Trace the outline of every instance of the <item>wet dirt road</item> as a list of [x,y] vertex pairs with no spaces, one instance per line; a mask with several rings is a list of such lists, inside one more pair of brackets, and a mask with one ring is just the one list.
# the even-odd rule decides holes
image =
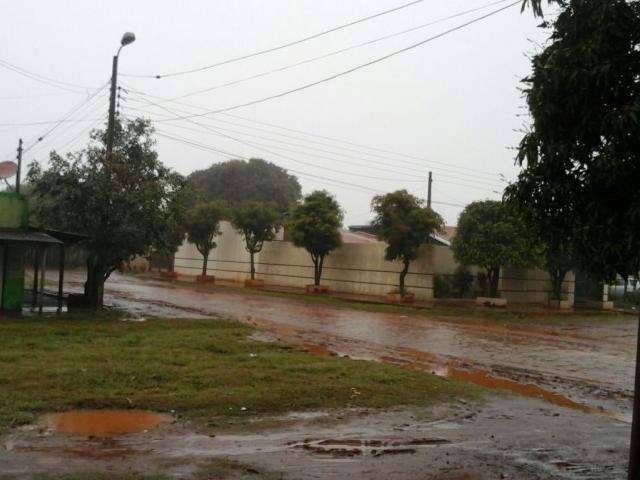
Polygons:
[[[14,431],[0,440],[0,473],[21,478],[40,473],[61,474],[88,471],[160,471],[176,478],[188,478],[200,463],[214,457],[227,457],[251,465],[251,469],[233,478],[245,480],[268,478],[251,472],[277,472],[275,478],[296,479],[353,478],[395,480],[524,480],[623,480],[626,476],[635,332],[635,321],[627,316],[610,320],[567,320],[549,325],[533,319],[512,324],[490,319],[435,317],[358,310],[216,286],[212,291],[195,290],[193,286],[115,274],[106,286],[105,301],[142,318],[147,316],[233,318],[259,327],[256,337],[292,342],[318,354],[336,354],[400,364],[496,388],[497,395],[489,395],[481,402],[456,401],[431,407],[293,413],[284,417],[281,425],[258,433],[212,434],[181,422],[134,434],[104,438],[56,434],[35,426]],[[70,274],[70,289],[80,289],[80,278]],[[503,390],[520,395],[502,395]]]
[[[280,428],[253,433],[211,435],[178,423],[136,434],[106,438],[58,435],[34,427],[22,429],[0,440],[0,474],[20,479],[39,474],[60,474],[95,471],[161,473],[177,479],[190,477],[202,462],[213,457],[231,458],[252,467],[243,474],[231,477],[236,480],[286,479],[291,480],[334,479],[399,480],[573,480],[625,480],[629,427],[621,422],[559,407],[530,398],[511,396],[491,398],[480,404],[455,402],[427,408],[391,409],[383,412],[362,410],[293,414],[282,418],[289,423]],[[263,476],[251,472],[274,472]]]
[[219,287],[206,291],[193,289],[187,285],[115,274],[106,285],[107,301],[144,315],[217,316],[236,319],[261,327],[264,336],[302,345],[317,353],[329,353],[400,364],[499,389],[542,398],[554,404],[613,417],[630,423],[635,353],[635,319],[626,316],[605,320],[568,320],[546,326],[535,318],[515,323],[483,318],[433,317],[366,311],[255,293],[242,289]]

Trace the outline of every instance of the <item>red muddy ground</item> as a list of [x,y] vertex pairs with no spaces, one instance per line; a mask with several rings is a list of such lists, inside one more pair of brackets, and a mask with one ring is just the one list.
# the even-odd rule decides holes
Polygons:
[[[254,434],[224,434],[213,437],[181,424],[167,425],[141,433],[102,439],[58,434],[36,428],[13,432],[0,440],[0,474],[21,475],[119,469],[166,473],[180,479],[190,474],[202,460],[216,456],[230,457],[291,479],[344,478],[399,480],[589,479],[624,480],[628,445],[636,323],[632,317],[579,320],[570,317],[550,324],[536,318],[514,322],[486,318],[446,317],[366,311],[255,293],[246,290],[214,287],[212,291],[195,290],[186,285],[115,274],[106,286],[106,301],[141,316],[234,318],[259,327],[256,338],[293,342],[318,355],[341,355],[383,361],[487,386],[499,393],[479,403],[458,402],[427,408],[395,409],[385,412],[361,411],[302,413],[285,417],[285,426]],[[71,276],[70,287],[78,289],[78,278]],[[248,473],[240,478],[261,478]]]

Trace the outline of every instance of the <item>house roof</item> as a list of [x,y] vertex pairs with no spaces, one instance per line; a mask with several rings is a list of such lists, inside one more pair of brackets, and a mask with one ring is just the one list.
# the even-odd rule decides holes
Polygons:
[[443,232],[440,232],[440,236],[449,241],[451,241],[456,234],[457,232],[457,227],[455,226],[445,226]]
[[37,244],[58,245],[62,245],[63,242],[46,233],[41,231],[37,231],[17,229],[0,229],[0,243],[22,243]]
[[380,242],[375,235],[367,232],[359,231],[355,231],[341,230],[341,234],[342,242],[346,244],[356,244],[371,243],[375,243]]
[[[371,226],[366,225],[364,226],[350,226],[348,230],[342,230],[341,233],[343,243],[375,243],[379,242],[376,236],[371,231]],[[431,242],[437,245],[450,247],[450,240],[446,235],[442,234],[434,234],[430,236]],[[454,227],[445,227],[448,228],[456,228]]]

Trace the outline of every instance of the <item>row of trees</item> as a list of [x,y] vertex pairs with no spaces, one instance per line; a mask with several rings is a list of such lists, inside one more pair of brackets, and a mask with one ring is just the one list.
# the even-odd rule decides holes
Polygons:
[[[220,221],[226,218],[243,237],[246,249],[250,256],[251,279],[255,278],[255,254],[261,251],[265,241],[274,240],[277,231],[284,224],[288,235],[294,245],[305,249],[309,254],[314,266],[314,285],[320,286],[325,258],[342,244],[341,231],[343,212],[336,200],[327,191],[315,191],[290,207],[285,219],[279,213],[275,204],[255,202],[245,202],[235,209],[220,201],[214,201],[198,204],[187,213],[185,225],[188,240],[194,244],[203,257],[202,275],[206,276],[208,259],[212,249],[216,247],[215,237],[220,234]],[[443,220],[436,212],[424,206],[421,200],[411,195],[405,189],[375,197],[371,206],[376,215],[372,225],[379,237],[387,243],[385,258],[391,261],[400,260],[404,266],[399,274],[399,293],[405,294],[405,280],[411,261],[418,258],[420,246],[428,242],[431,235],[443,229]]]

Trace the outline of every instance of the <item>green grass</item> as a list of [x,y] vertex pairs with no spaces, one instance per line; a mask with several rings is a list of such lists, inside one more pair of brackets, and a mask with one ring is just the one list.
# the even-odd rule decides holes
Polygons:
[[175,412],[178,417],[213,427],[223,427],[248,420],[295,410],[353,407],[387,407],[395,405],[421,405],[448,400],[461,395],[477,395],[479,390],[465,384],[449,381],[421,372],[409,371],[393,366],[333,357],[318,357],[287,345],[252,341],[247,338],[254,330],[237,322],[204,320],[151,320],[139,323],[122,321],[115,312],[98,315],[67,315],[63,317],[0,319],[0,429],[32,422],[41,413],[78,408],[137,408]]

